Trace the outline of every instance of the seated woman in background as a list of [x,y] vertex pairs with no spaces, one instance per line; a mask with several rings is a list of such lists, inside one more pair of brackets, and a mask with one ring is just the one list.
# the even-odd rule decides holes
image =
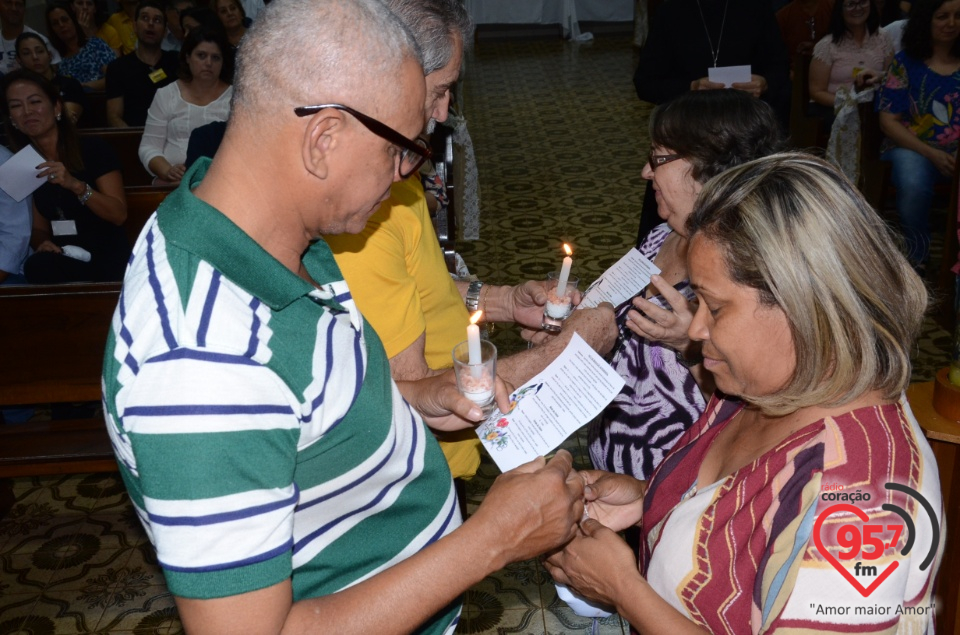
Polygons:
[[51,54],[42,38],[36,33],[25,31],[15,40],[15,47],[17,59],[21,67],[39,74],[52,83],[58,90],[61,102],[67,114],[75,124],[82,115],[87,103],[86,96],[80,83],[75,79],[65,76],[54,70],[51,64]]
[[30,143],[44,158],[38,177],[47,179],[33,194],[33,229],[31,244],[35,252],[24,263],[24,273],[28,283],[38,284],[90,281],[120,281],[131,249],[122,226],[127,216],[126,202],[118,158],[109,145],[94,137],[79,137],[69,117],[63,115],[63,106],[53,85],[41,76],[27,70],[17,70],[3,77],[3,105],[8,137],[16,151]]
[[191,30],[185,39],[180,54],[180,79],[158,90],[150,107],[139,151],[140,160],[149,172],[164,182],[174,184],[179,182],[184,173],[188,141],[192,130],[207,123],[227,120],[233,88],[226,80],[232,73],[232,57],[221,33],[200,28]]
[[114,27],[106,23],[107,16],[104,11],[98,11],[96,0],[71,0],[70,4],[74,11],[80,26],[87,38],[97,37],[107,43],[118,57],[122,54],[122,39]]
[[217,14],[226,32],[231,47],[235,50],[251,23],[247,16],[240,0],[214,0],[212,7]]
[[879,26],[879,11],[872,0],[837,0],[833,8],[829,34],[818,42],[814,49],[809,71],[809,90],[812,101],[809,110],[811,115],[822,118],[827,131],[833,126],[835,93],[842,85],[853,85],[858,91],[877,85],[893,58],[893,45]]
[[[820,159],[800,154],[778,154],[732,169],[707,183],[688,222],[690,279],[700,302],[689,335],[702,344],[706,368],[714,375],[717,391],[700,420],[685,434],[646,484],[623,475],[583,471],[589,518],[581,523],[582,534],[546,561],[553,577],[588,597],[611,605],[643,634],[821,632],[933,633],[932,591],[942,550],[942,503],[936,463],[931,450],[902,395],[911,375],[910,353],[927,305],[927,289],[902,255],[884,222],[837,169]],[[853,584],[856,563],[850,559],[849,522],[857,534],[865,519],[880,527],[869,550],[875,571],[893,570],[866,599]],[[641,522],[641,563],[615,532]],[[892,482],[919,492],[932,508],[927,511],[914,496],[886,487]],[[818,610],[823,607],[882,607],[888,611]],[[845,491],[854,502],[838,510],[834,492]],[[901,533],[905,519],[890,506],[901,508],[914,525]],[[869,532],[862,528],[866,557]]]
[[880,127],[886,137],[881,158],[892,163],[892,180],[896,190],[896,205],[910,261],[920,272],[925,271],[929,257],[930,241],[929,213],[935,184],[949,182],[953,175],[957,150],[960,143],[960,46],[957,24],[960,20],[960,0],[915,0],[902,37],[903,50],[895,56],[880,93],[878,105]]
[[616,311],[619,329],[627,336],[614,353],[611,363],[627,383],[620,393],[589,429],[591,459],[595,467],[646,479],[686,429],[698,419],[706,404],[704,397],[712,392],[712,383],[701,363],[700,346],[686,335],[693,311],[688,301],[693,299],[686,263],[689,246],[685,226],[703,184],[726,169],[784,149],[776,112],[767,104],[739,90],[692,91],[655,109],[650,120],[651,153],[642,174],[655,192],[659,215],[665,222],[653,229],[638,249],[663,271],[642,294],[620,306]]
[[106,67],[117,56],[107,43],[97,37],[88,38],[82,29],[71,7],[66,4],[54,4],[47,9],[46,18],[48,33],[51,42],[63,58],[58,68],[62,74],[76,79],[88,90],[104,90]]

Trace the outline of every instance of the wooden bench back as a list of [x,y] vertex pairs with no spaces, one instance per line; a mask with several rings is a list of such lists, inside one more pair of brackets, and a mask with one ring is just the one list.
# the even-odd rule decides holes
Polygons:
[[83,136],[96,136],[110,145],[118,155],[121,163],[121,171],[125,187],[152,185],[152,178],[142,165],[138,155],[140,143],[143,133],[143,128],[83,128],[78,131]]
[[4,350],[4,363],[0,365],[0,406],[18,404],[95,401],[100,399],[100,376],[107,335],[120,290],[120,283],[73,284],[34,286],[0,286],[0,350]]
[[124,228],[131,246],[134,245],[145,224],[167,195],[173,190],[169,187],[145,186],[124,188],[127,200],[127,219],[124,224]]
[[[0,365],[0,405],[35,403],[68,403],[101,400],[100,380],[103,357],[112,316],[120,294],[119,283],[37,286],[0,286],[0,350],[4,351],[4,363]],[[0,426],[0,477],[109,471],[115,471],[117,467],[103,417],[88,419],[40,421],[19,425]]]
[[94,91],[86,93],[87,105],[83,113],[78,122],[78,127],[82,129],[99,128],[106,128],[108,125],[106,117],[106,99],[104,91]]

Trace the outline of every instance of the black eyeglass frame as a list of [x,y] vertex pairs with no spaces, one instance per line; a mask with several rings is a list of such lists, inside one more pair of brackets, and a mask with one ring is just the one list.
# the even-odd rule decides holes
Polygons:
[[662,166],[673,161],[683,158],[682,155],[677,154],[657,155],[651,150],[648,156],[648,163],[653,171]]
[[[415,141],[408,138],[394,129],[372,117],[342,104],[331,103],[298,107],[294,108],[294,113],[299,117],[310,116],[328,108],[339,110],[349,113],[370,131],[402,149],[398,170],[400,177],[404,179],[411,175],[422,166],[425,161],[432,158],[432,152],[425,142],[419,139]],[[412,169],[405,173],[402,169],[404,159],[410,152],[418,156],[419,160]]]

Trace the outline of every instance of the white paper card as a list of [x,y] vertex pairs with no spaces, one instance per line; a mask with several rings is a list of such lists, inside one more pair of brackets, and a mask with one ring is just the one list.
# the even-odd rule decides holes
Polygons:
[[651,261],[644,256],[635,248],[631,248],[624,256],[608,269],[588,287],[577,308],[593,308],[603,302],[609,302],[615,307],[640,293],[650,282],[651,276],[660,273],[660,269]]
[[748,65],[736,66],[714,67],[708,68],[708,77],[709,81],[717,83],[722,83],[726,88],[730,88],[733,83],[747,83],[751,81],[751,75],[752,67]]
[[27,145],[0,166],[0,188],[16,201],[20,202],[44,183],[45,179],[36,177],[39,172],[35,167],[46,160],[30,145]]
[[500,469],[505,472],[548,453],[597,415],[622,389],[624,381],[579,335],[574,334],[564,351],[545,369],[511,395],[512,410],[504,415],[497,409],[475,430],[483,444]]

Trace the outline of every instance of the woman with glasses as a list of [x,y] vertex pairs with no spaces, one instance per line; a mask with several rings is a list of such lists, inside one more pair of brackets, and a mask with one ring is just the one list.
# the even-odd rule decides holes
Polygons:
[[960,135],[960,0],[918,0],[913,2],[902,40],[903,50],[895,56],[880,93],[878,106],[880,126],[885,136],[881,159],[892,163],[892,175],[900,224],[906,240],[908,260],[921,272],[925,270],[929,258],[930,236],[929,216],[934,184],[949,182],[953,174]]
[[158,90],[150,107],[139,151],[141,162],[160,184],[178,184],[186,170],[185,162],[190,134],[194,129],[214,121],[225,121],[229,115],[230,101],[233,90],[227,79],[232,76],[232,61],[226,41],[220,32],[200,28],[191,30],[184,41],[180,54],[180,79]]
[[814,49],[809,71],[809,92],[813,102],[810,106],[810,114],[823,120],[827,129],[833,127],[835,95],[840,86],[853,85],[858,91],[877,85],[893,57],[893,46],[886,34],[880,29],[878,9],[872,0],[837,0],[833,9],[829,34],[818,42]]
[[[935,613],[934,583],[943,551],[943,505],[934,455],[902,394],[911,377],[910,349],[919,335],[928,298],[924,284],[897,249],[890,230],[841,172],[823,160],[804,154],[777,154],[731,169],[706,184],[687,223],[689,276],[700,303],[688,331],[699,342],[718,389],[701,418],[684,434],[647,483],[622,475],[583,470],[587,511],[578,536],[545,562],[554,579],[617,609],[635,631],[646,635],[715,634],[933,634]],[[640,562],[615,532],[640,524]]]
[[685,225],[704,183],[728,168],[781,150],[783,142],[775,113],[769,105],[739,90],[692,91],[655,109],[650,120],[651,154],[642,174],[655,194],[662,223],[651,231],[638,249],[661,269],[644,292],[617,308],[616,316],[623,339],[610,362],[626,382],[624,388],[589,429],[591,459],[595,467],[646,479],[680,436],[700,415],[712,390],[712,379],[703,367],[699,343],[691,341],[686,333],[695,308],[687,268],[688,239]]

